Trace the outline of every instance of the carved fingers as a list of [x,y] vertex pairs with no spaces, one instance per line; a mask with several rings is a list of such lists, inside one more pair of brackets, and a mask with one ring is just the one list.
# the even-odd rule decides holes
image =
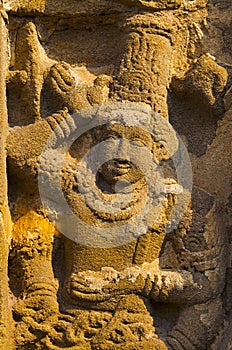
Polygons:
[[153,275],[148,275],[146,279],[145,287],[142,294],[150,298],[160,302],[161,301],[165,301],[168,297],[171,292],[180,291],[184,288],[185,281],[183,277],[180,273],[172,271],[164,271],[160,270],[160,271],[156,273]]
[[68,282],[68,291],[71,296],[72,297],[79,300],[90,301],[94,301],[98,302],[103,301],[110,299],[110,294],[104,292],[100,287],[98,288],[89,280],[79,275],[73,274]]
[[87,98],[86,83],[83,81],[70,65],[65,62],[60,62],[55,64],[51,67],[49,72],[45,80],[44,92],[48,91],[52,98],[51,104],[58,105],[60,109],[67,107],[70,112],[73,113],[82,108],[90,106]]
[[144,288],[145,282],[145,280],[142,275],[138,275],[135,281],[130,279],[130,277],[128,276],[117,281],[111,282],[104,287],[103,291],[111,295],[111,296],[116,295],[127,295],[132,293],[141,294]]
[[87,276],[88,272],[86,272],[86,276],[73,274],[70,279],[68,283],[68,290],[71,295],[75,298],[91,301],[102,301],[107,300],[115,296],[120,295],[118,296],[134,293],[142,293],[145,284],[145,280],[142,275],[138,275],[135,279],[132,279],[130,275],[126,276],[113,278],[107,278],[99,275],[98,277],[93,274],[91,276]]
[[76,130],[76,126],[74,121],[73,119],[68,112],[68,108],[64,108],[64,109],[48,117],[46,120],[55,134],[58,140],[60,141],[66,137],[69,137],[72,132]]
[[68,93],[71,89],[75,87],[76,84],[75,77],[70,67],[67,63],[63,62],[61,62],[52,66],[50,70],[49,77],[49,81],[51,88],[59,94]]

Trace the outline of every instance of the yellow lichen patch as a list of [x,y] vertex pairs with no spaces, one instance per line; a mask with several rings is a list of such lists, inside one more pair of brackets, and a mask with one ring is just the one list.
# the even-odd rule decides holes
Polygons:
[[11,5],[11,9],[13,10],[22,9],[29,12],[30,11],[35,11],[44,12],[44,11],[46,7],[46,0],[20,0],[18,1],[17,1]]
[[54,226],[48,219],[43,216],[38,214],[34,211],[29,211],[24,215],[19,218],[13,225],[12,238],[13,244],[19,245],[25,242],[37,239],[41,241],[46,242],[52,241],[57,232]]
[[0,210],[2,222],[4,226],[4,231],[6,235],[6,241],[8,241],[9,243],[10,239],[12,230],[12,226],[11,215],[9,209],[7,205],[2,205],[1,207],[0,205]]

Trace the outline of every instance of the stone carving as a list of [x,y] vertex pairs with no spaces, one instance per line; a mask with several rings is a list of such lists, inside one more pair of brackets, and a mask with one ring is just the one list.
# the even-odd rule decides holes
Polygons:
[[[227,247],[223,224],[217,214],[221,209],[220,197],[215,197],[202,186],[194,186],[192,198],[179,224],[168,234],[166,228],[174,204],[179,201],[180,184],[170,176],[165,177],[166,194],[158,222],[126,244],[110,247],[98,247],[77,243],[58,233],[42,205],[38,188],[38,169],[45,144],[53,132],[59,142],[78,127],[71,115],[86,108],[110,102],[120,110],[120,102],[129,102],[132,109],[152,115],[153,110],[161,120],[168,119],[168,88],[180,95],[190,91],[204,108],[212,106],[226,85],[227,75],[225,69],[219,66],[213,57],[202,51],[199,44],[206,15],[206,1],[139,1],[102,1],[89,7],[85,3],[50,1],[27,4],[23,1],[14,1],[9,14],[9,33],[11,48],[9,73],[7,81],[9,122],[11,127],[7,144],[10,206],[13,220],[12,245],[10,256],[10,285],[14,298],[13,310],[15,325],[16,349],[174,349],[207,349],[214,339],[224,316],[222,295],[225,285]],[[96,144],[115,137],[146,147],[159,164],[169,161],[172,156],[163,145],[164,140],[156,139],[140,128],[113,123],[86,132],[70,148],[63,171],[62,185],[66,200],[74,213],[85,221],[95,226],[105,226],[110,230],[118,223],[132,220],[140,211],[146,200],[146,182],[140,169],[124,159],[113,159],[102,165],[97,174],[96,187],[103,199],[110,201],[114,199],[116,181],[123,181],[122,193],[126,194],[128,182],[132,184],[132,198],[129,206],[116,215],[91,209],[80,194],[75,176],[81,158]],[[131,108],[124,103],[124,113]]]

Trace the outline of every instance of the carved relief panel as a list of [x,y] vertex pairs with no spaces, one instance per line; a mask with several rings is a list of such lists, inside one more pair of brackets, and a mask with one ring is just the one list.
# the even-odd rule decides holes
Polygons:
[[[224,112],[222,102],[228,77],[227,70],[212,57],[201,43],[206,24],[206,1],[185,1],[179,0],[139,1],[56,1],[26,2],[22,0],[4,4],[5,27],[8,32],[8,64],[6,76],[7,104],[9,131],[6,143],[7,155],[8,199],[12,222],[11,245],[9,249],[9,277],[15,341],[11,349],[142,349],[203,350],[218,346],[217,333],[222,329],[226,311],[225,296],[227,262],[229,254],[227,231],[228,213],[225,209],[230,190],[231,146],[226,147],[225,162],[218,158],[222,143],[226,146],[231,134],[229,111],[219,124]],[[221,178],[215,179],[215,172],[221,168]]]

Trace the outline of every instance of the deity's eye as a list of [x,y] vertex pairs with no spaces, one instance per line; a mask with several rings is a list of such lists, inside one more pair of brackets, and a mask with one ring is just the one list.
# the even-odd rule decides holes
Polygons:
[[117,139],[117,137],[115,136],[108,136],[106,137],[108,138],[104,139],[104,143],[107,144],[111,144],[111,143],[116,141]]
[[122,138],[116,133],[112,133],[114,132],[110,133],[111,134],[107,135],[107,139],[105,139],[110,141],[111,140],[116,140],[120,138]]
[[135,139],[131,139],[130,141],[132,145],[141,147],[145,147],[146,145],[146,144],[145,140],[144,140],[137,138],[133,138]]

